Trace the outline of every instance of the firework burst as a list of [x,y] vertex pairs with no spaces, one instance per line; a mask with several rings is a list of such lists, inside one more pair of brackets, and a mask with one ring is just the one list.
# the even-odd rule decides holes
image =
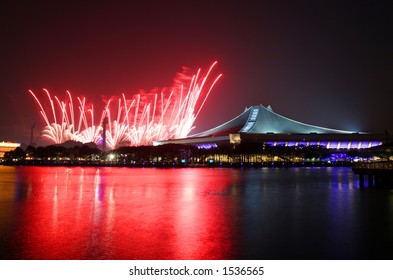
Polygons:
[[[67,91],[67,99],[63,102],[56,96],[52,97],[47,89],[43,89],[48,99],[50,110],[46,111],[40,100],[33,91],[29,90],[39,107],[40,113],[45,123],[45,127],[42,131],[42,136],[57,144],[70,140],[78,141],[84,143],[93,142],[101,145],[103,131],[105,131],[106,147],[112,149],[122,146],[131,146],[150,145],[155,141],[180,138],[185,138],[194,127],[194,123],[214,86],[221,76],[221,74],[210,80],[209,76],[217,62],[214,62],[205,75],[201,75],[201,68],[193,76],[182,73],[178,74],[174,81],[172,88],[146,94],[137,94],[127,99],[124,93],[120,98],[111,98],[107,102],[96,123],[94,112],[94,105],[87,106],[85,98],[77,97],[76,107],[74,103],[74,99],[69,91]],[[108,123],[104,130],[103,123]]]

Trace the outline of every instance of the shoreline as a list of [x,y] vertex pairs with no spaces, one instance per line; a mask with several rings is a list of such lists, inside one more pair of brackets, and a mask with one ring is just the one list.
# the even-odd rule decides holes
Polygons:
[[355,163],[349,162],[337,162],[333,163],[325,162],[255,162],[250,163],[246,162],[236,163],[217,162],[200,164],[196,163],[186,163],[164,162],[148,162],[136,163],[114,162],[84,161],[69,161],[65,162],[39,161],[35,160],[33,161],[3,162],[0,165],[9,166],[36,166],[57,167],[61,166],[84,167],[117,167],[140,168],[207,168],[205,167],[214,168],[287,168],[310,167],[353,167]]

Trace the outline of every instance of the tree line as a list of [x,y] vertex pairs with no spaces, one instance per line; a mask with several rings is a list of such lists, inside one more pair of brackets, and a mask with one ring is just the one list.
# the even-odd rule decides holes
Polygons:
[[335,160],[351,161],[355,159],[368,160],[380,159],[383,160],[388,160],[392,158],[392,144],[368,149],[348,150],[327,149],[321,146],[301,146],[297,147],[273,146],[255,142],[243,143],[235,146],[225,145],[220,147],[209,149],[198,149],[195,145],[170,144],[155,146],[121,147],[111,151],[104,152],[98,149],[96,145],[86,144],[79,144],[68,147],[60,145],[52,145],[44,147],[39,147],[27,146],[25,150],[19,147],[12,151],[6,152],[3,159],[3,164],[44,164],[46,163],[57,164],[71,163],[76,164],[84,163],[107,164],[152,164],[156,163],[169,164],[176,164],[197,163],[202,164],[212,162],[231,162],[235,163],[244,162],[271,162],[275,161],[288,162],[292,162],[313,161],[317,162]]

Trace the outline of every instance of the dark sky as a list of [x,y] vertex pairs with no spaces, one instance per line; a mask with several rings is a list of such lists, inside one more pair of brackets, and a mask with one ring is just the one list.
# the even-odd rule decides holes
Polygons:
[[223,74],[209,98],[196,122],[196,132],[211,128],[238,115],[249,105],[271,105],[276,112],[302,122],[333,128],[358,131],[382,132],[386,129],[393,135],[393,21],[392,8],[383,2],[308,1],[146,1],[112,1],[4,1],[0,6],[0,93],[1,97],[0,139],[28,143],[30,138],[30,126],[37,122],[37,129],[42,129],[43,123],[33,99],[28,92],[29,88],[40,94],[45,86],[51,93],[65,98],[65,91],[70,90],[74,96],[86,96],[91,102],[102,102],[102,96],[134,94],[140,89],[170,86],[175,75],[184,66],[197,70],[200,66],[205,71],[215,60],[219,60],[214,75]]

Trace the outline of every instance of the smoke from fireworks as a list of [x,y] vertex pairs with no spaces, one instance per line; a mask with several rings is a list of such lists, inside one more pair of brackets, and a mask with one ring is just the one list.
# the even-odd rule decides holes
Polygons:
[[205,75],[201,75],[201,68],[193,76],[185,73],[179,73],[175,79],[172,88],[146,94],[135,94],[131,99],[127,99],[124,93],[120,98],[112,98],[107,101],[104,109],[97,118],[94,113],[94,105],[87,105],[85,98],[77,97],[75,106],[74,99],[69,91],[67,91],[68,98],[63,102],[56,96],[52,97],[48,90],[43,89],[48,99],[50,106],[49,113],[45,110],[40,100],[32,90],[28,90],[39,106],[40,112],[46,125],[41,134],[44,137],[57,144],[70,140],[86,143],[93,142],[101,145],[104,119],[107,120],[106,135],[106,146],[111,149],[127,145],[131,146],[150,145],[155,141],[186,137],[194,127],[194,122],[201,110],[212,89],[221,76],[221,74],[210,80],[209,75],[217,62],[214,62]]

